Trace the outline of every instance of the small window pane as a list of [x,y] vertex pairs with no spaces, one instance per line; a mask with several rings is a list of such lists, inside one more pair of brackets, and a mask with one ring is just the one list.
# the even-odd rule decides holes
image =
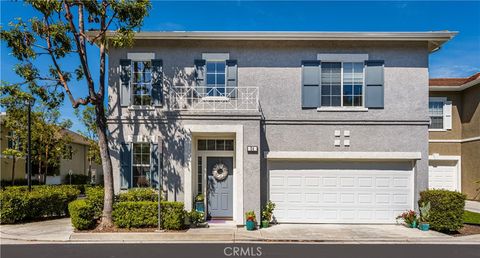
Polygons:
[[346,106],[353,106],[353,97],[351,96],[344,96],[343,99],[343,105]]
[[322,96],[321,101],[321,105],[324,106],[331,106],[331,104],[330,97],[328,96]]
[[353,86],[351,85],[344,85],[344,90],[343,94],[346,95],[353,95]]
[[233,151],[234,149],[234,144],[233,140],[226,140],[225,143],[225,150]]
[[332,86],[332,95],[340,95],[341,89],[340,85],[336,86]]
[[354,106],[362,106],[362,96],[354,96]]
[[217,82],[217,86],[220,86],[225,84],[225,74],[217,74],[217,78],[216,76]]
[[206,140],[198,140],[198,150],[205,150],[207,149],[206,145],[207,146]]
[[322,86],[322,95],[330,95],[330,87],[329,85],[327,86]]
[[215,140],[208,140],[207,143],[207,150],[215,150]]
[[217,65],[213,62],[208,62],[206,63],[207,67],[207,73],[215,73],[216,69],[215,66]]
[[225,140],[217,140],[216,143],[216,150],[222,151],[220,150],[225,150]]
[[333,96],[331,102],[332,106],[340,106],[341,104],[341,100],[340,96]]
[[355,85],[354,88],[354,94],[357,95],[362,95],[362,85]]
[[207,84],[210,85],[214,86],[216,82],[215,79],[216,78],[215,74],[207,74]]
[[443,129],[443,117],[431,117],[431,123],[430,128],[435,129]]

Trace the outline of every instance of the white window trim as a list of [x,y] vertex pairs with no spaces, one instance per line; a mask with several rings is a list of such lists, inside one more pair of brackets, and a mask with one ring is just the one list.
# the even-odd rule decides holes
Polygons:
[[[438,102],[442,102],[443,104],[443,113],[444,111],[444,107],[447,102],[447,98],[445,97],[429,97],[429,104],[431,101]],[[446,132],[447,130],[445,124],[445,114],[443,114],[443,128],[429,128],[429,131],[435,132]],[[430,114],[429,116],[429,121],[430,119]],[[431,124],[431,121],[430,122]]]
[[320,53],[318,54],[317,55],[317,60],[319,60],[323,62],[363,62],[370,59],[368,54],[350,54],[330,53]]
[[[131,74],[132,72],[132,80],[133,78],[133,62],[141,62],[150,61],[154,59],[155,59],[155,53],[151,52],[136,52],[134,53],[131,52],[127,53],[127,59],[130,59],[132,63]],[[131,89],[131,96],[130,105],[127,110],[156,110],[153,106],[153,102],[152,100],[152,105],[133,105],[133,85],[132,81],[130,81]]]
[[[322,106],[317,108],[317,112],[336,112],[349,111],[356,112],[354,111],[363,112],[368,111],[368,108],[365,107],[365,73],[366,67],[364,63],[368,58],[368,54],[358,54],[358,56],[355,54],[346,54],[342,55],[332,54],[318,54],[317,60],[319,60],[323,63],[324,62],[333,62],[340,63],[341,65],[340,85],[341,85],[340,95],[341,105],[339,106]],[[344,106],[343,103],[344,73],[343,68],[344,70],[344,63],[362,63],[364,64],[362,72],[362,106]],[[326,55],[330,55],[324,60],[322,60],[318,58],[327,57]],[[320,93],[321,91],[322,83],[320,77]],[[360,59],[366,57],[367,59],[360,61]],[[352,57],[352,59],[347,60],[348,57]],[[339,59],[331,59],[335,57]]]
[[[149,144],[149,155],[150,155],[148,168],[151,168],[151,164],[152,142],[150,141],[133,141],[131,144],[131,159],[130,166],[131,180],[130,185],[131,183],[131,188],[135,188],[133,185],[134,181],[133,168],[136,167],[148,167],[145,165],[134,165],[134,144]],[[154,188],[150,185],[149,187],[141,187],[144,188]],[[150,171],[150,177],[152,172],[153,171]],[[152,180],[152,178],[149,179]]]

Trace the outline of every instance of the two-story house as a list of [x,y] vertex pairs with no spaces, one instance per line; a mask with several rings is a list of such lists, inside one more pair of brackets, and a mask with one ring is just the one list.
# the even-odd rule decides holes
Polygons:
[[186,210],[192,209],[197,194],[205,194],[208,218],[232,219],[236,224],[243,224],[245,211],[254,210],[259,218],[262,205],[269,199],[276,203],[275,217],[280,222],[317,223],[393,223],[399,213],[416,207],[419,192],[428,188],[428,139],[429,135],[428,90],[428,55],[456,35],[450,31],[435,32],[141,32],[136,34],[134,48],[109,48],[109,126],[114,172],[115,193],[131,187],[157,187],[160,179],[166,199],[184,202]]
[[468,199],[478,199],[480,195],[480,72],[466,78],[442,78],[430,79],[430,87],[429,112],[431,119],[429,142],[430,159],[429,164],[429,187],[460,191],[466,194]]

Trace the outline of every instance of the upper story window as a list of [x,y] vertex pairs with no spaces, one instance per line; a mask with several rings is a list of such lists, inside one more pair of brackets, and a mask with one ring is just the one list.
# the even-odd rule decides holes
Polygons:
[[226,74],[226,64],[225,60],[206,60],[206,74],[207,96],[225,96]]
[[8,131],[7,138],[7,148],[11,149],[20,150],[20,144],[19,139],[17,135],[14,131]]
[[197,147],[199,151],[233,151],[234,149],[234,140],[230,139],[210,139],[206,140],[204,139],[200,139],[202,140],[198,140],[198,145]]
[[133,157],[132,167],[133,183],[133,187],[151,187],[151,174],[150,157],[151,159],[150,143],[133,143],[133,149],[132,153]]
[[363,73],[364,67],[364,63],[360,62],[321,62],[321,105],[329,107],[339,107],[343,106],[350,107],[359,107],[363,106],[363,85],[364,77]]
[[448,130],[452,128],[452,118],[451,114],[452,106],[450,101],[443,97],[430,97],[429,100],[429,111],[430,123],[429,130],[438,130],[442,131],[444,130]]
[[148,106],[152,105],[152,66],[151,61],[132,61],[132,104],[136,106]]

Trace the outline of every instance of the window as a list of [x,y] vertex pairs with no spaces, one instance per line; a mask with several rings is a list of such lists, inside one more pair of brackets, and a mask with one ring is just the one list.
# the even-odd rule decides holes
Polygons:
[[234,149],[234,141],[232,140],[228,140],[220,139],[218,140],[212,139],[210,140],[198,140],[198,150],[201,151],[233,151]]
[[430,129],[444,129],[444,112],[443,114],[444,101],[440,100],[430,100],[429,103],[429,114],[431,122],[430,125]]
[[132,166],[133,182],[132,187],[151,187],[151,180],[150,159],[151,155],[150,148],[150,143],[133,143],[133,159]]
[[63,159],[66,160],[72,160],[73,156],[73,149],[72,145],[66,145],[63,151]]
[[133,105],[142,106],[148,106],[152,104],[151,87],[152,89],[152,68],[151,61],[132,61],[132,86],[133,90],[132,93],[133,101]]
[[13,131],[9,131],[7,135],[7,148],[11,149],[20,150],[20,144],[19,139],[15,132]]
[[342,106],[351,107],[359,107],[363,106],[363,77],[364,64],[361,62],[322,62],[321,67],[321,105],[328,107],[338,107]]
[[203,185],[202,166],[202,158],[200,155],[197,159],[197,194],[203,194]]
[[225,60],[220,61],[206,60],[206,72],[207,96],[225,96],[226,64]]

